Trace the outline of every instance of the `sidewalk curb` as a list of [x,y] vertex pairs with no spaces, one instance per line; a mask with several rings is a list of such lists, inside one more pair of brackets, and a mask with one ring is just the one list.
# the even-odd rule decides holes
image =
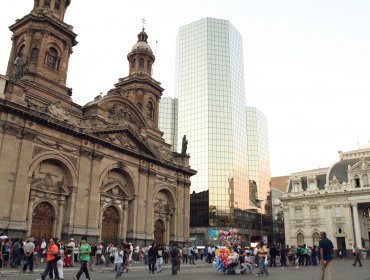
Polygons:
[[[8,269],[0,271],[0,277],[15,276],[13,275],[22,276],[20,275],[27,276],[35,275],[39,276],[44,270],[45,269],[34,269],[32,274],[29,272],[23,273],[23,271],[18,269],[10,270],[12,269]],[[197,264],[193,265],[185,264],[181,264],[180,267],[184,269],[194,268],[198,268],[211,266],[211,265],[207,263],[208,264]],[[96,269],[96,268],[91,271],[94,273],[113,273],[114,271],[113,267],[107,268],[105,267],[100,269]],[[144,265],[139,265],[141,266],[133,266],[129,267],[129,271],[144,271],[148,269],[148,266]],[[77,266],[73,267],[65,267],[64,269],[64,273],[75,272],[79,271],[80,268]],[[162,266],[163,269],[171,269],[171,265],[167,264]]]

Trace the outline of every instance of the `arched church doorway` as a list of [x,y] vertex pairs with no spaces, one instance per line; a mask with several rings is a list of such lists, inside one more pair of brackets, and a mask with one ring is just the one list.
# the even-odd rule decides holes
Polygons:
[[165,226],[162,220],[158,220],[155,222],[154,229],[154,242],[158,245],[163,245],[164,243],[164,238]]
[[101,239],[107,241],[116,241],[118,236],[118,232],[120,219],[119,218],[119,214],[116,208],[112,206],[110,206],[105,209],[103,216],[102,223],[102,234]]
[[32,217],[31,236],[35,238],[37,240],[42,240],[43,238],[48,239],[52,237],[53,233],[53,221],[55,217],[55,213],[53,207],[49,203],[45,202],[40,202],[35,208],[33,212]]

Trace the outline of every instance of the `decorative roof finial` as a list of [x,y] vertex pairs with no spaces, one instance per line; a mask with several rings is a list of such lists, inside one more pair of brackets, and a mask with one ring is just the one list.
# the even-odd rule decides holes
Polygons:
[[143,27],[142,30],[144,31],[145,30],[146,20],[145,18],[142,18]]

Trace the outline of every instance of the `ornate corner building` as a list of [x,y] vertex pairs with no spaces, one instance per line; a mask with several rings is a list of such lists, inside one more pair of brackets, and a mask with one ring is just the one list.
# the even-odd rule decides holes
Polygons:
[[23,237],[32,236],[37,239],[55,237],[65,239],[72,237],[86,236],[91,239],[114,240],[122,239],[142,244],[155,240],[159,243],[188,242],[189,235],[190,179],[196,172],[189,167],[189,155],[174,152],[164,140],[158,126],[159,103],[163,90],[159,82],[152,78],[152,69],[155,58],[147,41],[148,37],[144,29],[138,35],[138,39],[127,57],[129,61],[129,76],[120,79],[105,96],[98,96],[91,102],[82,107],[71,100],[72,90],[66,86],[69,60],[73,48],[77,43],[73,28],[62,20],[71,0],[35,0],[32,11],[9,27],[13,33],[11,50],[6,76],[0,75],[0,192],[0,230],[11,237]]
[[336,251],[340,250],[350,256],[353,245],[362,248],[369,248],[370,228],[370,187],[369,183],[370,169],[370,149],[361,149],[348,152],[339,152],[340,160],[328,168],[324,168],[302,172],[292,174],[288,180],[287,191],[281,199],[283,203],[286,245],[301,245],[305,243],[310,246],[318,245],[320,231],[325,231],[333,243]]

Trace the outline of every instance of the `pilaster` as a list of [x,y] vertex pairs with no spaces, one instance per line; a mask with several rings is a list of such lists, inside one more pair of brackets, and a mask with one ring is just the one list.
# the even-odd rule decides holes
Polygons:
[[357,246],[360,248],[362,248],[361,234],[360,228],[360,225],[358,213],[358,204],[356,203],[351,203],[352,208],[353,220],[355,236],[356,247]]
[[87,227],[88,231],[87,234],[90,236],[95,236],[99,235],[98,229],[99,225],[99,216],[100,196],[99,194],[100,190],[100,186],[98,185],[100,173],[101,161],[103,156],[95,152],[90,160],[91,170],[89,175],[90,181],[87,187],[88,187],[89,191],[88,217]]
[[[27,215],[27,206],[29,202],[30,188],[28,177],[28,172],[30,164],[32,160],[32,150],[33,142],[26,138],[21,139],[20,151],[19,149],[18,159],[16,160],[17,164],[16,170],[14,170],[15,183],[14,188],[14,195],[12,203],[12,207],[11,218],[12,221],[17,221],[18,227],[20,221],[26,221]],[[26,222],[22,222],[22,229],[27,230]],[[27,134],[27,138],[28,137],[33,138],[32,134]],[[9,162],[9,157],[6,161]],[[25,137],[26,135],[21,135]]]

